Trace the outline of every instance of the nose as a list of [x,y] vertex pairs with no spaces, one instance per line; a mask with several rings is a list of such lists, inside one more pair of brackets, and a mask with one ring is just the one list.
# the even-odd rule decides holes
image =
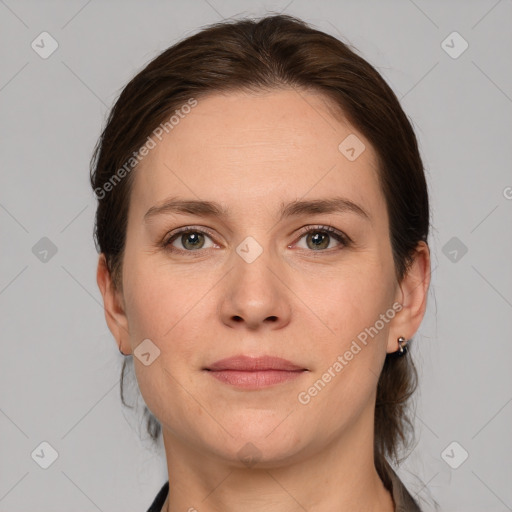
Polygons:
[[272,257],[268,251],[263,251],[261,255],[253,261],[249,262],[245,260],[237,254],[233,255],[234,268],[229,272],[222,284],[222,297],[219,309],[222,322],[230,328],[255,330],[262,329],[279,329],[284,327],[290,322],[292,306],[290,290],[285,283],[285,273],[277,259]]

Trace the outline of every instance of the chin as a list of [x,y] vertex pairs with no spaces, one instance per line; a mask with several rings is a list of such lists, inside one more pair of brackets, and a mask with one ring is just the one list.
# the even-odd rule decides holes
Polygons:
[[[301,442],[295,431],[288,426],[287,429],[276,427],[280,422],[262,422],[258,425],[249,424],[244,428],[237,430],[233,438],[227,434],[213,444],[211,438],[203,440],[212,452],[237,468],[261,469],[279,467],[297,457],[302,450]],[[235,433],[229,427],[227,431]]]

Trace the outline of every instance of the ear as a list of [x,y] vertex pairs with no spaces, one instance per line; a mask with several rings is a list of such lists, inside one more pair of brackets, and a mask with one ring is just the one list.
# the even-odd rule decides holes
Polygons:
[[428,245],[422,241],[416,246],[414,259],[404,278],[397,289],[395,301],[402,305],[402,309],[397,313],[391,322],[387,350],[388,353],[396,352],[399,348],[397,339],[402,335],[407,341],[417,332],[426,311],[427,299],[431,276],[430,261],[430,251]]
[[112,277],[108,269],[104,253],[100,253],[97,270],[97,283],[103,297],[105,317],[109,329],[116,340],[119,349],[126,355],[131,354],[131,349],[129,337],[129,331],[127,319],[124,308],[123,293],[115,288]]

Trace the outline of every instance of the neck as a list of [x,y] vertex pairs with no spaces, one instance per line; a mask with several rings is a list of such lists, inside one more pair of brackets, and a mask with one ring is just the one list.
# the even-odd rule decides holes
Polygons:
[[271,511],[288,512],[303,510],[314,512],[330,510],[343,511],[394,512],[394,504],[391,494],[385,487],[376,470],[373,457],[373,427],[365,431],[360,422],[342,436],[333,432],[331,443],[322,444],[322,449],[309,452],[306,447],[299,457],[296,453],[289,462],[262,459],[251,468],[241,467],[239,461],[227,460],[203,451],[195,450],[175,437],[170,431],[163,429],[169,476],[169,493],[161,512],[189,511],[194,512],[239,512],[241,508],[246,512],[267,512]]

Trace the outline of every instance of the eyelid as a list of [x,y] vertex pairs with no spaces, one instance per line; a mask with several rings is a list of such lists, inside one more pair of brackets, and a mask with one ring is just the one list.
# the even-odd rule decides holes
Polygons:
[[[300,231],[298,235],[295,243],[301,239],[302,237],[310,232],[326,232],[333,237],[344,246],[347,247],[353,243],[350,237],[343,232],[329,225],[309,225]],[[324,252],[330,252],[330,250],[324,250],[320,251],[308,251],[311,252],[315,252],[319,253]]]
[[[334,237],[341,245],[346,247],[353,243],[349,236],[330,225],[308,225],[301,229],[298,234],[295,241],[287,247],[290,247],[295,244],[305,235],[311,232],[325,232]],[[163,238],[162,244],[164,248],[169,248],[171,243],[182,233],[195,232],[199,232],[206,235],[211,238],[214,244],[218,246],[212,231],[207,227],[195,225],[188,226],[185,226],[173,231]],[[193,251],[189,251],[173,247],[174,248],[168,250],[184,253],[198,253],[206,251],[212,248],[200,249]],[[309,251],[318,253],[325,252],[329,252],[336,249],[327,250]]]
[[[215,244],[217,244],[214,239],[213,231],[206,227],[197,225],[191,225],[189,226],[185,226],[181,228],[178,228],[167,234],[163,239],[162,244],[164,247],[168,247],[175,238],[184,233],[193,232],[199,232],[206,235],[210,237]],[[200,251],[186,251],[176,248],[172,248],[175,250],[189,253],[194,252],[198,252]]]

